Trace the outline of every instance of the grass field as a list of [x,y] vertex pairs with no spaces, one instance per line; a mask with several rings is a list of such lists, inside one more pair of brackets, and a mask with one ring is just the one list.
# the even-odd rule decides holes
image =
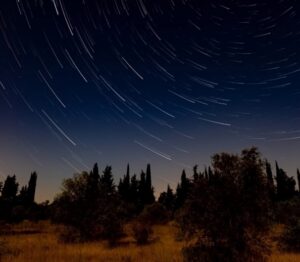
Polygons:
[[[141,246],[136,245],[134,239],[130,237],[126,237],[122,239],[117,247],[109,248],[106,242],[97,242],[82,244],[64,244],[58,241],[57,236],[57,232],[58,228],[48,223],[38,223],[34,224],[28,223],[23,223],[9,229],[9,234],[0,237],[4,241],[9,248],[9,252],[0,259],[1,262],[38,261],[47,262],[64,261],[68,262],[91,261],[123,261],[127,262],[156,261],[182,261],[181,250],[184,242],[176,241],[176,228],[171,224],[160,226],[155,226],[151,243],[147,245]],[[300,254],[282,254],[274,252],[270,258],[270,262],[291,261],[300,261]]]

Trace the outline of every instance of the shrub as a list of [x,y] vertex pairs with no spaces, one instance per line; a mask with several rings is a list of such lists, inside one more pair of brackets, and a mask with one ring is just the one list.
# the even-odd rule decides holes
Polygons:
[[152,225],[156,224],[160,224],[168,222],[170,217],[170,213],[162,204],[158,203],[154,203],[154,204],[146,206],[142,212],[139,217],[139,220]]
[[279,246],[282,250],[286,251],[295,252],[300,252],[300,220],[298,220],[290,223],[290,225],[286,226],[286,227],[281,237],[280,238]]
[[132,224],[132,228],[133,236],[136,241],[138,245],[142,245],[147,244],[152,233],[152,229],[150,225],[149,224],[145,224],[137,221]]

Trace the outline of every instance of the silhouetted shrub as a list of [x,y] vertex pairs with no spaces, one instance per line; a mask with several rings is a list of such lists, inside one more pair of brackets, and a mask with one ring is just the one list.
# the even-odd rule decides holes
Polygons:
[[292,222],[291,221],[300,219],[300,197],[298,196],[295,197],[289,200],[285,201],[278,202],[276,205],[275,211],[276,221],[280,223],[286,224],[290,224]]
[[122,236],[122,229],[124,216],[121,202],[117,193],[116,194],[110,167],[106,167],[102,176],[99,175],[97,165],[95,165],[93,170],[89,174],[85,172],[76,175],[72,178],[65,180],[63,184],[62,193],[57,196],[52,207],[53,211],[53,221],[74,228],[79,232],[81,241],[82,240],[108,239],[110,243],[114,243],[118,237]]
[[295,252],[300,252],[300,220],[298,220],[290,223],[290,225],[286,226],[286,227],[280,239],[279,246],[282,250],[286,251]]
[[138,245],[142,245],[147,244],[152,233],[152,229],[150,225],[148,224],[143,223],[139,221],[137,221],[132,224],[132,228],[133,236],[136,241]]
[[161,204],[156,202],[151,205],[146,206],[142,212],[139,216],[139,220],[149,224],[162,224],[168,222],[171,216],[171,214],[166,208],[166,207]]

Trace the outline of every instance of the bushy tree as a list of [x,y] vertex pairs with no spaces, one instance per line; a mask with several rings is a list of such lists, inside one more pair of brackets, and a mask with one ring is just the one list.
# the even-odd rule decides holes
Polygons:
[[269,228],[270,222],[270,201],[268,191],[268,184],[262,161],[256,147],[251,149],[242,151],[241,155],[233,155],[225,153],[213,155],[212,164],[213,170],[210,178],[208,179],[203,176],[194,182],[192,189],[183,207],[181,214],[178,219],[182,229],[186,236],[194,240],[193,244],[184,250],[185,261],[263,261],[268,250],[264,238]]
[[4,200],[14,201],[16,198],[18,190],[19,185],[16,180],[16,176],[14,175],[12,176],[7,176],[7,177],[4,183],[4,186],[3,186],[1,198]]
[[77,174],[72,178],[64,180],[61,193],[56,198],[54,202],[54,209],[55,213],[54,217],[54,221],[61,223],[75,229],[79,234],[81,240],[87,240],[99,238],[105,238],[113,242],[114,242],[121,233],[122,229],[122,212],[120,202],[114,186],[111,167],[106,167],[102,176],[99,176],[98,166],[96,164],[90,173],[84,172],[80,174]]

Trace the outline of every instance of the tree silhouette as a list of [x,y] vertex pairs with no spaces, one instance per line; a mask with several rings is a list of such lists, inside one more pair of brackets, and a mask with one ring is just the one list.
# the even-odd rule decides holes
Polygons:
[[112,169],[109,165],[104,169],[103,174],[99,177],[98,167],[96,164],[90,173],[84,172],[80,174],[76,174],[73,178],[66,179],[63,183],[62,191],[55,199],[53,206],[55,212],[54,217],[54,221],[70,226],[79,232],[80,240],[95,239],[101,237],[114,241],[120,234],[122,226],[121,222],[124,216],[121,213],[121,203],[116,192],[112,173]]
[[148,164],[146,170],[145,187],[145,200],[144,204],[147,205],[154,203],[155,199],[154,194],[154,190],[152,186],[151,169],[150,164]]
[[277,200],[281,201],[282,200],[287,200],[292,198],[295,194],[295,187],[296,183],[293,177],[288,177],[286,173],[283,169],[279,168],[277,161],[276,164],[276,175],[277,193]]
[[189,179],[187,178],[185,170],[182,171],[181,180],[177,187],[176,192],[175,208],[178,209],[183,205],[188,195],[190,189],[191,183]]
[[101,190],[105,192],[106,194],[110,195],[116,192],[115,189],[114,181],[112,173],[112,167],[107,165],[103,172],[102,176],[100,178],[100,182]]
[[173,192],[173,191],[169,185],[167,186],[167,190],[166,192],[162,192],[159,197],[158,202],[165,206],[167,210],[172,211],[174,210],[175,204],[175,196]]
[[27,193],[28,195],[28,202],[29,204],[33,204],[35,199],[36,186],[37,180],[37,174],[38,173],[35,172],[31,173],[30,179],[28,183]]
[[265,163],[266,172],[268,184],[270,197],[273,200],[275,200],[275,189],[274,178],[273,176],[271,164],[266,160]]
[[2,191],[2,199],[6,200],[13,201],[17,198],[16,197],[18,191],[18,187],[19,185],[16,180],[16,176],[14,175],[12,176],[7,176],[6,181],[5,179],[4,185]]
[[130,202],[134,199],[131,197],[130,190],[130,168],[128,163],[127,168],[127,170],[125,176],[124,174],[123,180],[121,177],[118,187],[118,191],[120,195],[121,199],[127,202]]
[[297,174],[298,186],[298,190],[300,193],[300,173],[299,169],[297,169]]
[[184,205],[178,220],[184,233],[192,239],[192,245],[184,249],[184,256],[187,261],[263,261],[267,248],[264,237],[269,228],[270,222],[270,207],[267,178],[264,172],[263,163],[256,148],[242,151],[241,155],[233,155],[225,153],[214,155],[212,159],[213,172],[208,180],[204,177],[193,183],[192,188]]

